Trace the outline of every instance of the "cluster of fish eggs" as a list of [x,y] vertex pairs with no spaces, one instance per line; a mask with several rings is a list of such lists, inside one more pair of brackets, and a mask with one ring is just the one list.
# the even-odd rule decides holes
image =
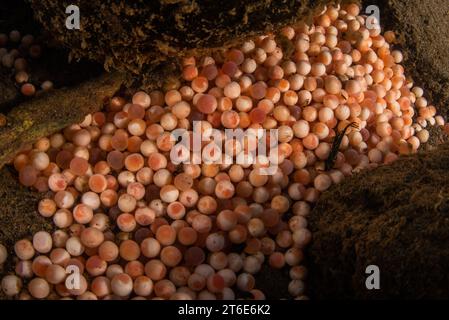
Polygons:
[[[446,124],[423,96],[423,91],[404,75],[401,52],[393,48],[394,32],[381,33],[379,28],[368,29],[358,6],[353,4],[343,7],[328,7],[309,24],[283,28],[278,36],[267,34],[212,56],[184,58],[182,81],[169,90],[145,92],[140,91],[129,97],[114,96],[104,110],[86,116],[83,122],[41,139],[18,154],[13,162],[22,184],[47,194],[37,208],[41,215],[53,220],[55,231],[40,231],[30,239],[19,240],[14,247],[16,265],[14,274],[3,277],[2,288],[6,295],[22,299],[205,299],[266,298],[255,277],[265,263],[274,269],[287,269],[290,278],[286,285],[291,298],[306,299],[306,268],[303,264],[304,249],[313,237],[307,227],[307,217],[321,193],[357,171],[391,163],[400,156],[415,153],[429,138],[427,127]],[[171,132],[182,128],[191,136],[195,120],[202,124],[202,151],[213,145],[207,129],[278,130],[277,168],[272,175],[261,174],[268,161],[262,156],[241,162],[225,163],[180,163],[172,161],[170,154],[177,144]],[[232,140],[232,154],[227,156],[234,160],[253,151],[252,143],[262,137],[252,132],[244,141]],[[80,272],[80,287],[67,287],[67,266],[75,266]],[[0,246],[0,264],[6,260],[6,248]],[[332,156],[332,168],[326,165]]]

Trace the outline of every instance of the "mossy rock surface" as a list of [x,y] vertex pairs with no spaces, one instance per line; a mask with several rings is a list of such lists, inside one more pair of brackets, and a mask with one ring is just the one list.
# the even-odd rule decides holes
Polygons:
[[235,0],[220,1],[206,0],[159,0],[155,1],[133,0],[82,0],[75,3],[79,6],[81,30],[68,30],[65,26],[67,15],[64,9],[74,1],[29,0],[38,20],[57,42],[70,49],[71,57],[76,58],[86,57],[104,64],[107,69],[114,68],[128,73],[133,81],[138,80],[147,87],[161,86],[167,78],[179,75],[179,57],[196,55],[222,49],[238,43],[244,39],[269,31],[276,30],[283,26],[305,18],[325,3],[334,2],[327,0],[250,0],[245,1]]
[[24,102],[11,110],[7,115],[7,123],[5,127],[0,128],[0,168],[12,158],[23,146],[64,128],[69,125],[82,121],[87,114],[100,110],[120,88],[124,80],[124,75],[117,73],[113,74],[105,74],[95,79],[83,83],[78,86],[58,89],[46,92],[35,98]]
[[[358,174],[333,187],[321,196],[309,219],[311,229],[314,239],[308,251],[311,259],[309,285],[313,297],[338,299],[351,298],[447,298],[449,294],[449,282],[447,270],[449,266],[449,248],[447,244],[449,240],[449,144],[443,144],[434,150],[414,156],[405,157],[392,164]],[[372,264],[380,267],[380,290],[367,290],[365,286],[366,275],[365,268]]]

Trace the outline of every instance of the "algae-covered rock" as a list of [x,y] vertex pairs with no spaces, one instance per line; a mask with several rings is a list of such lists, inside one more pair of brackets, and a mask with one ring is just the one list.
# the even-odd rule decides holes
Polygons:
[[[30,0],[35,16],[54,39],[71,50],[71,56],[75,58],[85,57],[104,63],[106,68],[113,68],[127,72],[138,79],[142,79],[146,85],[160,86],[166,78],[178,71],[179,63],[178,57],[206,52],[216,48],[223,48],[234,44],[243,39],[289,24],[298,19],[306,17],[322,4],[332,2],[327,0],[249,0],[245,1],[235,0],[220,1],[200,0],[159,0],[155,1],[133,0],[86,0],[76,1]],[[80,11],[80,30],[69,30],[64,26],[68,15],[65,11],[69,4],[77,4]]]
[[[314,241],[308,250],[310,260],[308,286],[312,297],[341,299],[350,298],[374,299],[379,298],[447,298],[449,294],[448,270],[449,266],[449,248],[447,244],[449,240],[449,144],[443,144],[433,150],[413,156],[401,158],[392,164],[358,174],[333,187],[321,196],[309,219]],[[377,265],[380,270],[380,290],[368,290],[364,284],[368,275],[365,272],[368,265]]]
[[95,79],[83,83],[78,86],[53,90],[25,102],[13,108],[11,112],[7,114],[7,125],[0,129],[0,167],[7,163],[21,147],[27,143],[31,143],[40,138],[48,135],[62,129],[71,124],[79,122],[88,114],[102,108],[105,102],[117,92],[122,84],[124,79],[123,75],[117,73],[115,74],[106,74]]

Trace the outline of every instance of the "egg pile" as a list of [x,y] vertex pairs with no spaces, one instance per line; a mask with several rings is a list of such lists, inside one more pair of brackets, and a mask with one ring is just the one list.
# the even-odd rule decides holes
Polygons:
[[[137,92],[130,97],[114,96],[104,110],[86,116],[83,122],[41,139],[18,154],[13,162],[22,184],[48,194],[39,204],[38,213],[54,221],[54,233],[42,231],[15,244],[16,273],[3,277],[2,290],[9,296],[22,299],[232,299],[250,296],[255,299],[265,299],[254,277],[265,263],[274,269],[289,269],[288,291],[293,299],[306,299],[305,284],[307,270],[303,263],[304,249],[313,237],[307,227],[307,216],[320,194],[354,172],[390,163],[400,155],[414,153],[429,137],[428,126],[444,124],[444,120],[423,96],[423,91],[404,75],[401,52],[393,48],[395,33],[366,28],[366,18],[356,4],[343,7],[327,7],[310,25],[302,24],[282,29],[279,35],[267,34],[212,56],[184,58],[182,81],[165,91]],[[238,162],[238,158],[251,154],[253,142],[263,138],[253,132],[242,141],[232,139],[232,154],[219,154],[234,161],[211,163],[182,163],[174,161],[170,155],[178,147],[173,131],[183,129],[192,137],[194,120],[201,124],[202,150],[211,150],[210,129],[278,130],[276,170],[268,176],[261,172],[267,165],[267,157],[259,156]],[[79,271],[79,287],[73,288],[67,284],[69,266]],[[326,162],[335,154],[332,168],[326,171]],[[332,143],[343,132],[341,144]]]
[[[32,34],[23,35],[17,30],[13,30],[8,34],[0,33],[0,65],[8,70],[12,70],[14,74],[14,80],[20,87],[20,92],[26,96],[33,96],[36,91],[35,85],[31,83],[30,75],[27,70],[30,59],[36,59],[40,57],[42,53],[42,47]],[[47,80],[47,81],[42,82],[40,86],[42,90],[50,90],[53,86],[52,82]]]

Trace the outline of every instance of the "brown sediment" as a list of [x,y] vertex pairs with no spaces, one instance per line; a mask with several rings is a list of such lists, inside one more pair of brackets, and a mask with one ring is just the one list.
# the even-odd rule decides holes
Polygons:
[[445,132],[442,127],[436,126],[431,126],[427,128],[426,128],[429,132],[429,140],[420,147],[422,152],[423,151],[429,151],[434,149],[441,144],[446,143],[449,139],[449,137]]
[[7,125],[0,129],[0,167],[7,163],[21,147],[28,143],[32,143],[41,137],[43,137],[62,129],[71,124],[79,122],[83,119],[86,114],[99,110],[120,88],[123,82],[124,76],[118,73],[106,74],[96,79],[85,82],[79,86],[67,88],[57,89],[43,94],[36,98],[25,102],[15,107],[11,112],[7,114]]
[[290,281],[290,278],[288,272],[288,266],[281,269],[274,269],[265,262],[262,267],[260,271],[255,276],[257,288],[263,292],[268,300],[274,300],[285,299],[290,296],[287,288]]

